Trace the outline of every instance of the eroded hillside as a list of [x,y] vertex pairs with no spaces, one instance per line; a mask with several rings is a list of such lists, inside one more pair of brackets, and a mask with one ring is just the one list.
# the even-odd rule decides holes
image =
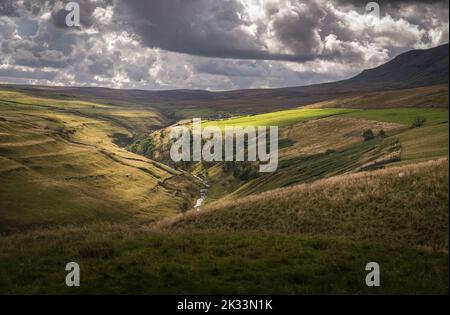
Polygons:
[[160,125],[162,120],[157,114],[144,110],[123,108],[91,103],[61,101],[28,97],[21,94],[9,92],[0,92],[0,182],[0,202],[1,206],[0,231],[11,231],[32,226],[40,226],[83,223],[99,221],[141,221],[146,222],[173,215],[188,208],[195,199],[198,188],[196,180],[187,173],[181,172],[141,156],[129,152],[119,146],[121,141],[128,143],[134,134]]

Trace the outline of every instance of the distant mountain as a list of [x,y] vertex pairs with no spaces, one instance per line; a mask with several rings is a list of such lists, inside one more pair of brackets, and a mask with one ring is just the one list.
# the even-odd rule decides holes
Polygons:
[[342,82],[353,87],[358,86],[363,86],[367,88],[384,89],[410,88],[449,83],[449,45],[445,44],[434,48],[423,50],[414,50],[403,53],[392,60],[378,67],[364,71],[353,78]]
[[[399,55],[392,60],[376,68],[365,70],[353,78],[336,82],[305,86],[270,89],[254,89],[214,92],[199,90],[177,90],[163,91],[121,90],[102,88],[65,87],[44,87],[8,85],[2,87],[38,96],[50,96],[55,98],[72,99],[80,99],[114,104],[135,106],[139,105],[155,107],[163,112],[174,113],[187,108],[191,111],[197,109],[215,111],[224,111],[236,113],[259,113],[301,106],[324,101],[354,96],[360,96],[367,93],[405,89],[405,93],[410,93],[411,88],[449,84],[449,45],[445,44],[434,48],[421,50],[412,50]],[[432,89],[440,93],[439,97],[434,97],[428,93],[426,99],[419,103],[428,103],[432,100],[439,99],[439,104],[426,104],[429,106],[448,107],[448,98],[442,98],[442,88]],[[391,100],[394,107],[399,93],[393,93],[397,96]],[[384,101],[389,104],[389,99]]]

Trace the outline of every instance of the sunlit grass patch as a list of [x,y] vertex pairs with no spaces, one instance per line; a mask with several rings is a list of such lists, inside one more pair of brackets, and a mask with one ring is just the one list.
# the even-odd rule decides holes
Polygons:
[[208,121],[203,123],[203,126],[216,126],[222,128],[226,126],[285,126],[293,124],[297,122],[302,121],[323,117],[348,113],[354,111],[351,109],[295,109],[289,110],[275,112],[264,114],[248,116],[244,116],[233,118],[220,120]]

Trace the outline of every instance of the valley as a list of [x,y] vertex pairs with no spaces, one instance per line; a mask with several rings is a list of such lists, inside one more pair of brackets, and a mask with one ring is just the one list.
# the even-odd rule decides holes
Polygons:
[[2,92],[0,96],[1,110],[0,132],[1,172],[1,194],[2,214],[0,220],[0,231],[6,232],[56,224],[75,224],[99,221],[150,221],[175,214],[184,206],[189,205],[193,202],[200,186],[191,175],[173,169],[162,164],[131,153],[114,144],[118,135],[131,139],[134,132],[141,132],[158,126],[161,122],[158,115],[148,111],[128,110],[118,107],[87,103],[67,102],[29,97],[20,94]]
[[[151,91],[9,85],[0,85],[0,290],[4,294],[99,294],[375,294],[448,294],[448,158],[449,154],[448,57],[439,46],[429,50],[408,52],[379,67],[367,70],[351,79],[314,86],[217,92],[193,90]],[[279,126],[278,170],[271,173],[258,173],[259,162],[237,162],[173,161],[170,157],[170,132],[176,126],[191,127],[192,118],[201,118],[206,126],[228,127],[239,126]],[[380,262],[383,272],[382,287],[370,288],[364,284],[365,264],[370,261]],[[79,262],[82,272],[80,287],[70,288],[64,284],[64,265],[70,261]]]

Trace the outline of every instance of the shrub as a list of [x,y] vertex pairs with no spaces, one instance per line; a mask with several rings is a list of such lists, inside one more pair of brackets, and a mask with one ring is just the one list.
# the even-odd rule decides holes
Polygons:
[[188,201],[186,200],[184,200],[180,206],[180,211],[183,213],[187,211],[188,209],[189,211],[190,206]]
[[378,134],[378,136],[383,137],[385,136],[385,131],[382,129],[381,129]]
[[415,128],[420,127],[424,125],[426,121],[426,118],[422,116],[418,116],[413,120],[412,125],[412,127]]
[[258,166],[257,164],[248,162],[238,162],[233,164],[233,176],[236,178],[244,181],[258,177],[259,174],[257,170]]
[[368,129],[364,131],[362,135],[365,141],[367,141],[373,139],[374,137],[373,131],[370,129]]

